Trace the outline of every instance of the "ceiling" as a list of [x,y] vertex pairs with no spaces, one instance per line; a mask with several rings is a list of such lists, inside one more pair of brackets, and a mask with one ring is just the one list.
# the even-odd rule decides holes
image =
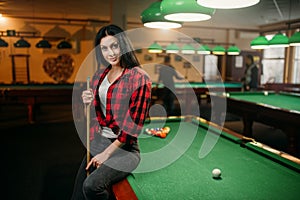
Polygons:
[[[117,3],[124,0],[90,0],[86,1],[80,0],[13,0],[0,0],[0,12],[5,16],[24,16],[36,18],[43,17],[70,18],[88,19],[109,20],[110,12],[111,2]],[[259,3],[251,7],[239,9],[223,10],[217,9],[211,20],[200,22],[194,22],[184,23],[184,25],[201,26],[209,26],[229,28],[239,28],[256,29],[263,25],[270,24],[287,20],[300,19],[300,0],[261,0]],[[156,0],[126,0],[126,10],[127,22],[140,24],[140,13]]]

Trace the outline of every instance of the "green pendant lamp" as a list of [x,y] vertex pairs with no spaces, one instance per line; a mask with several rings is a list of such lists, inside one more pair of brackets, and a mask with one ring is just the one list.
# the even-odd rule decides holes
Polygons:
[[174,21],[189,22],[198,21],[202,21],[210,19],[215,12],[215,9],[205,7],[198,5],[196,1],[194,0],[163,0],[161,3],[161,11],[165,18],[165,19]]
[[162,53],[163,50],[161,46],[156,42],[155,42],[148,47],[148,52],[151,53]]
[[241,50],[236,46],[234,45],[230,46],[229,46],[227,50],[227,54],[230,55],[239,55]]
[[160,10],[161,2],[154,2],[146,9],[142,12],[141,16],[141,20],[145,27],[152,28],[160,28],[165,29],[178,28],[182,27],[182,26],[181,22],[170,21],[170,20],[165,19]]
[[289,39],[289,45],[292,46],[300,46],[300,31],[298,31],[294,33]]
[[181,52],[181,53],[186,54],[195,54],[195,49],[192,45],[188,44],[186,44],[182,47]]
[[166,53],[178,53],[180,49],[179,49],[178,45],[177,45],[172,42],[172,43],[167,46],[166,49]]
[[211,49],[206,45],[201,45],[197,50],[197,54],[200,54],[207,55],[211,53]]
[[261,36],[263,35],[257,37],[251,41],[250,45],[252,49],[264,49],[269,48],[269,43],[268,39],[264,36]]
[[197,2],[199,5],[211,8],[220,9],[232,9],[249,7],[254,5],[260,2],[260,0],[197,0]]
[[277,33],[277,34],[273,36],[273,37],[269,42],[270,47],[288,47],[289,45],[289,38],[281,33]]
[[224,47],[220,45],[218,45],[214,47],[212,51],[213,54],[218,55],[225,55],[226,51]]
[[14,47],[19,48],[29,48],[31,46],[30,43],[29,43],[23,38],[19,39],[15,44],[14,42]]
[[49,42],[48,40],[44,39],[40,40],[36,45],[37,48],[51,48],[52,46]]
[[0,47],[8,47],[8,43],[2,39],[0,37]]

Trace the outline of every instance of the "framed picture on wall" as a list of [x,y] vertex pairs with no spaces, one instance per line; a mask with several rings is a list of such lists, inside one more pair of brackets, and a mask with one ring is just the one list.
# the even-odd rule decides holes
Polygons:
[[188,69],[191,68],[191,66],[190,62],[184,62],[183,68],[184,68]]
[[178,55],[175,55],[175,61],[180,62],[182,61],[182,57]]
[[238,68],[242,68],[243,66],[243,56],[236,56],[235,59],[235,67]]
[[144,60],[147,61],[152,61],[153,59],[152,55],[148,54],[145,54],[144,56]]

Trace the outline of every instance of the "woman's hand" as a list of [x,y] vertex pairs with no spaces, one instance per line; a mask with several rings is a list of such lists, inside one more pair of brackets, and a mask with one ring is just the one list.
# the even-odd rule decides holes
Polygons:
[[104,152],[100,153],[93,157],[87,165],[86,168],[87,171],[89,169],[91,165],[98,168],[98,167],[108,159],[110,155],[108,153]]
[[97,168],[107,160],[117,149],[123,145],[117,138],[113,143],[112,143],[102,152],[93,157],[87,165],[86,168],[87,171],[90,167],[92,165]]
[[88,89],[90,90],[84,90],[82,93],[82,97],[83,103],[88,104],[90,104],[93,100],[94,97],[92,89]]

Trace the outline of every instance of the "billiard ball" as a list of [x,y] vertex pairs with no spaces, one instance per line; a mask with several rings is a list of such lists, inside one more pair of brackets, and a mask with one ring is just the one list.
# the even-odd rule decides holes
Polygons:
[[212,170],[212,174],[213,178],[217,178],[215,179],[220,178],[221,174],[221,170],[217,168],[216,168]]
[[265,90],[264,95],[267,96],[268,94],[267,90],[266,92]]

